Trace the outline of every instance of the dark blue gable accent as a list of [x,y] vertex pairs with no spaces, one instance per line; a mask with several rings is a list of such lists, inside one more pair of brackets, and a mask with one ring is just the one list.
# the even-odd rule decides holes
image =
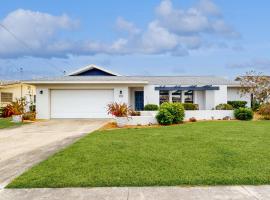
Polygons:
[[[76,76],[115,76],[115,75],[108,73],[98,69],[92,68],[94,69],[91,69],[87,71],[83,72],[79,74],[76,74]],[[71,76],[73,76],[72,74]]]

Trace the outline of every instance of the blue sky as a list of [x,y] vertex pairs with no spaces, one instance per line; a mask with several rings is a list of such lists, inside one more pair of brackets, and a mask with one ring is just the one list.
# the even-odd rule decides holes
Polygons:
[[[3,3],[0,8],[0,23],[11,32],[13,36],[0,26],[0,79],[28,79],[46,76],[58,76],[75,69],[90,64],[96,64],[125,75],[215,75],[232,78],[247,71],[255,70],[269,75],[270,69],[270,58],[269,54],[270,46],[270,27],[268,21],[270,17],[269,9],[270,1],[266,0],[255,1],[237,0],[159,0],[136,1],[116,0],[66,1],[62,0],[56,1],[52,0],[42,1],[14,1],[10,0]],[[19,72],[22,67],[23,73]]]

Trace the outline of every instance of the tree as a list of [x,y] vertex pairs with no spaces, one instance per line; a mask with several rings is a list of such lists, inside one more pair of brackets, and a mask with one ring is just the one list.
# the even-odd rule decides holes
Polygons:
[[254,71],[249,71],[251,72],[247,72],[245,76],[238,77],[237,80],[240,81],[241,88],[241,92],[243,95],[248,94],[252,94],[254,100],[261,104],[262,103],[268,102],[270,99],[270,76],[266,76],[261,74],[263,73],[258,73]]

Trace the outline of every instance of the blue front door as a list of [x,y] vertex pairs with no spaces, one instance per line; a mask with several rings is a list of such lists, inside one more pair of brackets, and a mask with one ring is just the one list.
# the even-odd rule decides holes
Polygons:
[[142,91],[135,91],[135,110],[138,111],[142,111],[144,108],[144,92]]

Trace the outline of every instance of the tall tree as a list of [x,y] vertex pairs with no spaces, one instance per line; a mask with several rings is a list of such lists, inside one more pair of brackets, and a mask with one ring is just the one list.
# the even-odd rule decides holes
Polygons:
[[252,94],[253,98],[253,100],[255,100],[261,104],[262,103],[268,102],[270,99],[270,76],[263,75],[262,73],[258,73],[254,71],[249,71],[251,72],[247,72],[246,75],[238,77],[238,79],[236,80],[240,81],[241,87],[241,93],[244,94]]

